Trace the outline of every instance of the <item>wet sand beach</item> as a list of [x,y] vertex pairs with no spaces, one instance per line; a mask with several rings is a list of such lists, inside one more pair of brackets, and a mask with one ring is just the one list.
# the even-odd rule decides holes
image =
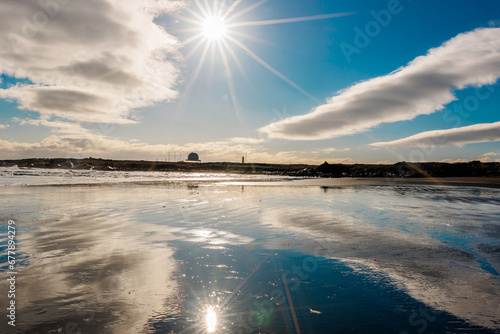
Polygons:
[[[12,333],[302,333],[324,332],[353,333],[396,333],[469,332],[500,333],[500,190],[477,186],[496,184],[478,179],[462,180],[462,186],[453,186],[457,180],[428,184],[412,184],[386,181],[305,179],[299,180],[190,179],[171,182],[126,183],[60,186],[7,186],[0,189],[2,240],[2,274],[8,273],[6,254],[6,221],[15,220],[17,229],[16,328],[9,327],[4,319],[0,325],[1,332]],[[0,291],[8,292],[7,280],[1,279]],[[0,298],[0,308],[6,310],[7,298]]]

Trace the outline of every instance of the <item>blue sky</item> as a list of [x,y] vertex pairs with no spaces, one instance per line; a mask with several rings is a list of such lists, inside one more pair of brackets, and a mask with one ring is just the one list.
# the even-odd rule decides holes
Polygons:
[[[496,1],[323,1],[153,1],[144,2],[95,0],[85,3],[68,0],[20,1],[1,4],[0,45],[5,52],[0,54],[0,155],[6,158],[44,157],[89,157],[140,159],[164,159],[175,151],[186,157],[190,151],[197,151],[203,161],[239,161],[244,153],[249,161],[284,163],[300,162],[313,164],[322,162],[367,163],[407,161],[500,161],[500,129],[498,107],[500,103],[500,29],[500,3]],[[202,23],[217,7],[223,15],[232,6],[227,26],[226,36],[212,40],[204,34]]]

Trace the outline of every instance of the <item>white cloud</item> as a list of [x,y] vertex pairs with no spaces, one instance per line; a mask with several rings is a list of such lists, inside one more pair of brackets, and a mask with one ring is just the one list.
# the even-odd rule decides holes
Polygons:
[[79,123],[60,121],[62,120],[50,120],[46,118],[36,119],[22,119],[17,117],[13,117],[12,121],[19,123],[21,125],[25,125],[44,126],[52,128],[52,132],[66,134],[86,134],[92,132],[89,130],[81,127]]
[[463,127],[444,130],[440,130],[428,131],[404,138],[387,142],[379,142],[370,144],[371,146],[386,147],[433,147],[456,146],[461,146],[472,143],[491,142],[500,141],[500,122],[491,123],[477,124]]
[[439,162],[446,163],[465,163],[469,161],[470,160],[464,159],[442,159],[444,160],[440,160]]
[[483,162],[500,162],[500,153],[494,152],[487,152],[489,153],[485,153],[479,156],[478,159],[479,160]]
[[[116,159],[126,159],[165,160],[169,152],[181,152],[185,159],[190,152],[197,152],[203,161],[230,161],[239,162],[244,154],[247,154],[248,162],[271,163],[288,163],[321,164],[325,159],[313,158],[307,151],[292,151],[270,152],[260,144],[236,143],[232,140],[211,142],[189,143],[183,145],[169,144],[159,144],[153,145],[136,140],[123,140],[100,134],[93,133],[88,130],[70,126],[66,129],[63,125],[53,124],[56,128],[62,129],[62,134],[51,135],[36,143],[16,142],[0,140],[0,155],[5,159],[12,159],[38,157],[84,158],[89,156]],[[347,157],[337,161],[350,161]]]
[[0,98],[16,100],[22,108],[38,112],[43,116],[54,116],[77,121],[122,123],[132,123],[129,113],[135,109],[150,106],[158,102],[176,98],[175,86],[179,73],[178,62],[181,58],[176,39],[154,23],[154,19],[164,13],[175,11],[182,6],[182,1],[150,0],[89,0],[85,1],[65,0],[17,0],[0,2],[0,73],[17,78],[29,79],[29,83],[20,83],[5,89],[0,89]]
[[487,152],[489,153],[485,153],[480,156],[481,157],[491,157],[500,155],[500,153],[492,152]]
[[441,109],[447,104],[456,99],[452,91],[470,86],[480,86],[495,83],[500,76],[500,28],[482,28],[456,36],[439,47],[429,50],[427,55],[416,58],[406,66],[386,75],[356,84],[342,91],[328,100],[326,104],[318,106],[308,114],[292,117],[272,123],[260,129],[271,137],[298,140],[317,140],[364,132],[381,124],[413,119],[418,116],[429,114]]
[[244,144],[257,144],[262,143],[266,141],[267,140],[263,138],[259,138],[241,137],[234,137],[229,140],[235,143]]
[[[40,157],[84,158],[89,156],[116,159],[128,159],[163,160],[167,158],[169,153],[180,153],[185,159],[189,152],[198,152],[203,161],[229,161],[240,162],[243,155],[247,156],[247,162],[297,164],[321,164],[327,158],[328,162],[341,163],[353,163],[352,159],[345,157],[331,157],[332,152],[347,152],[348,148],[343,149],[329,148],[312,151],[271,151],[265,145],[267,139],[244,137],[234,137],[226,140],[196,143],[187,143],[182,145],[172,144],[160,144],[152,145],[137,139],[123,140],[109,135],[114,129],[115,125],[102,124],[97,128],[92,130],[81,127],[80,123],[48,118],[34,119],[21,119],[13,116],[12,121],[22,126],[28,125],[49,127],[54,134],[45,138],[39,142],[34,143],[0,140],[0,155],[6,159],[14,159]],[[331,155],[325,157],[326,153]]]
[[376,161],[371,164],[380,165],[391,165],[395,163],[394,161],[388,160],[379,160],[381,161]]
[[346,152],[350,150],[349,148],[340,149],[332,147],[328,148],[319,149],[311,151],[311,154],[331,154],[335,152]]
[[7,124],[0,124],[0,129],[5,129],[9,127],[9,125]]

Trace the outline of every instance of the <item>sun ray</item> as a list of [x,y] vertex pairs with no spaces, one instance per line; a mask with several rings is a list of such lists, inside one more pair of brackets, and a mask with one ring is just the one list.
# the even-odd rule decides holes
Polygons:
[[239,59],[236,55],[233,49],[229,46],[227,42],[223,40],[222,42],[228,52],[231,56],[237,67],[245,80],[248,84],[251,89],[255,94],[257,96],[260,94],[252,83],[244,69]]
[[327,14],[321,15],[301,17],[294,18],[278,19],[271,20],[253,21],[240,22],[228,24],[228,27],[234,28],[239,27],[254,26],[258,26],[273,25],[291,23],[309,21],[318,20],[322,20],[351,15],[356,14],[353,12],[345,12],[343,13]]
[[[190,23],[194,25],[198,25],[201,17],[199,19],[198,17],[192,18],[187,17],[180,15],[175,15],[174,18],[181,20],[185,22]],[[186,11],[192,10],[187,8],[186,7]],[[198,14],[194,12],[194,14],[198,15]]]
[[[215,71],[215,62],[216,58],[215,56],[216,48],[214,43],[209,43],[211,44],[210,51],[210,64],[208,77],[211,82],[213,78]],[[211,89],[214,87],[209,86],[207,88]]]
[[198,8],[202,14],[203,17],[206,17],[211,15],[211,13],[209,11],[209,7],[205,7],[198,1],[200,0],[194,0]]
[[197,67],[193,76],[188,84],[188,91],[190,92],[192,88],[192,86],[198,77],[207,55],[210,46],[211,45],[207,43],[201,57]]
[[[213,13],[212,9],[208,0],[204,0],[205,8],[208,13],[209,16],[213,15]],[[216,0],[214,0],[213,2],[214,4]]]
[[185,57],[186,60],[190,58],[201,46],[205,41],[200,37],[199,41],[198,42],[188,53]]
[[269,1],[270,0],[262,0],[241,10],[234,14],[230,17],[224,17],[227,22],[231,22],[235,20],[237,18],[259,7],[265,3]]
[[197,34],[181,42],[180,43],[180,48],[182,48],[202,38],[203,36],[202,32]]
[[228,15],[236,9],[236,7],[244,0],[236,0],[228,9],[222,16],[225,19],[227,19]]
[[268,45],[274,45],[271,43],[266,41],[255,37],[245,33],[238,31],[232,30],[231,33],[231,35],[242,37],[249,40]]
[[[200,32],[200,28],[199,27],[195,28],[191,27],[192,28],[183,28],[178,30],[179,32],[188,33],[195,33],[197,36]],[[188,39],[190,39],[189,37]]]
[[232,76],[232,72],[230,67],[225,53],[223,48],[222,43],[218,42],[217,44],[226,70],[228,85],[231,97],[238,121],[241,128],[243,129],[240,112],[237,101],[234,88],[234,84]]
[[232,49],[227,43],[227,42],[223,40],[221,42],[228,52],[232,58],[236,65],[238,69],[243,76],[250,85],[251,83],[240,61]]
[[213,3],[212,15],[218,15],[219,9],[219,0],[214,0]]
[[185,88],[179,103],[176,109],[176,111],[169,126],[170,128],[174,125],[177,118],[183,111],[191,94],[193,86],[200,73],[206,58],[210,44],[206,43],[201,57],[199,61],[196,69],[194,74],[192,75]]
[[255,60],[270,71],[290,85],[318,104],[322,102],[320,101],[288,78],[275,69],[259,57],[248,48],[237,40],[231,37],[232,36],[227,36],[227,39],[234,43],[236,45],[241,48],[245,51]]
[[[203,14],[201,15],[194,10],[189,7],[186,7],[185,10],[190,14],[197,20],[193,21],[193,24],[198,25],[200,21],[202,21],[204,17]],[[185,17],[184,17],[184,18],[188,19]]]
[[218,8],[217,12],[214,13],[217,15],[223,17],[224,10],[227,6],[227,0],[221,0],[220,2],[220,6]]

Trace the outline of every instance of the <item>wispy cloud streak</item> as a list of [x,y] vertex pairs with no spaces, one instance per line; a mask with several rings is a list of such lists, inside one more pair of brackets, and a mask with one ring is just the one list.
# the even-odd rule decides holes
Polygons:
[[500,76],[500,28],[481,28],[467,33],[461,34],[446,42],[442,46],[429,50],[425,56],[418,57],[405,66],[389,74],[358,83],[342,91],[305,115],[292,117],[272,123],[260,129],[271,137],[298,140],[318,140],[365,132],[383,123],[389,123],[413,119],[420,115],[427,115],[441,109],[456,98],[452,92],[471,86],[480,86],[495,83]]
[[462,146],[467,144],[476,143],[500,141],[500,122],[493,123],[477,124],[474,125],[451,129],[428,131],[397,140],[385,142],[377,142],[369,145],[380,147],[433,147],[456,146]]

